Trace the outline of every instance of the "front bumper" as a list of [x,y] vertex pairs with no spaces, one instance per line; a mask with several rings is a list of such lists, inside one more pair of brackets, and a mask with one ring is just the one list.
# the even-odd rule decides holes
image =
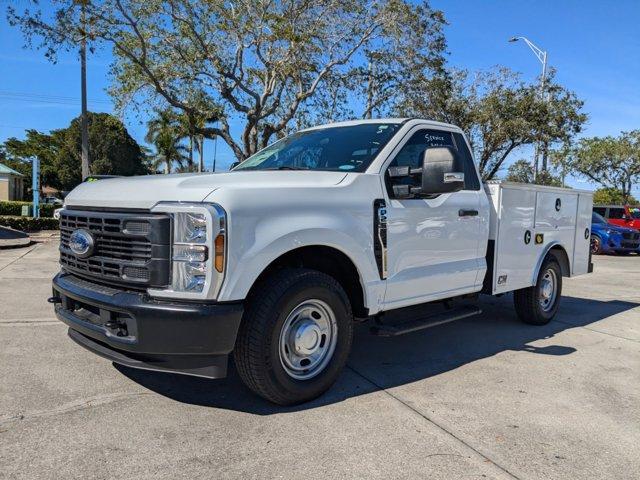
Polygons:
[[634,239],[625,239],[622,235],[616,234],[611,234],[606,240],[602,242],[603,250],[605,252],[638,252],[640,249],[640,240]]
[[69,336],[79,344],[91,351],[114,362],[136,368],[171,372],[213,378],[220,378],[226,376],[228,354],[233,350],[243,311],[243,303],[194,303],[152,300],[145,294],[121,290],[89,282],[67,273],[60,272],[53,280],[53,301],[57,318],[69,326]]

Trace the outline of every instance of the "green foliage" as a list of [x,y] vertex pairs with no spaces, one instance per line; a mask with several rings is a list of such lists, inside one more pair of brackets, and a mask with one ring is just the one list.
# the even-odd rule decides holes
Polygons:
[[583,104],[575,95],[554,82],[551,74],[546,85],[544,101],[540,93],[539,86],[522,82],[519,76],[505,67],[489,72],[482,72],[472,75],[467,71],[461,70],[448,71],[436,78],[428,78],[415,82],[409,92],[405,93],[396,113],[400,116],[414,116],[433,119],[455,124],[461,127],[468,136],[483,179],[490,180],[496,176],[507,158],[516,148],[542,141],[548,145],[558,142],[566,143],[580,131],[587,118],[581,111]]
[[60,188],[60,183],[58,177],[58,168],[56,162],[56,157],[59,147],[60,138],[54,131],[52,135],[42,133],[32,129],[26,130],[26,135],[24,140],[19,140],[13,137],[8,139],[3,146],[7,158],[3,163],[25,175],[26,183],[30,182],[32,175],[32,164],[30,159],[34,157],[38,158],[40,162],[41,184],[51,186],[55,188]]
[[621,190],[613,188],[600,188],[594,191],[593,201],[594,205],[622,205],[626,203],[633,205],[637,205],[639,202],[631,195],[627,195],[626,200],[623,193]]
[[173,163],[178,163],[179,168],[183,167],[184,163],[188,158],[184,153],[188,150],[180,143],[185,132],[183,122],[182,124],[180,118],[172,109],[156,110],[156,117],[152,118],[147,124],[148,132],[144,140],[154,145],[156,152],[153,158],[153,167],[157,169],[160,167],[164,167],[164,173],[171,173]]
[[573,172],[590,180],[608,189],[621,191],[622,203],[627,203],[631,197],[631,191],[633,187],[640,179],[640,129],[629,132],[622,132],[620,136],[595,137],[581,139],[575,148],[568,166]]
[[535,176],[533,167],[529,161],[521,159],[509,166],[507,175],[504,179],[511,182],[555,186],[562,186],[562,180],[548,171],[540,171],[536,179]]
[[[29,129],[24,140],[10,138],[4,144],[3,148],[7,157],[7,165],[31,178],[31,157],[39,157],[41,168],[41,183],[61,190],[70,190],[81,182],[81,142],[80,117],[71,121],[70,126],[64,129],[54,130],[48,135]],[[135,175],[148,173],[142,149],[128,133],[121,121],[114,116],[104,113],[90,113],[88,115],[91,174],[99,175]]]
[[[22,212],[22,207],[27,205],[32,207],[32,202],[12,201],[0,201],[0,215],[20,216]],[[52,217],[55,209],[60,207],[51,204],[40,204],[40,217]]]
[[[344,96],[349,93],[360,100],[366,115],[390,110],[397,96],[397,88],[410,84],[415,77],[428,76],[444,64],[445,41],[442,32],[445,22],[442,12],[432,9],[426,0],[417,3],[406,0],[342,0],[325,0],[281,2],[247,1],[242,2],[183,0],[169,2],[158,0],[130,0],[126,2],[78,2],[74,0],[59,0],[54,11],[40,12],[37,7],[18,12],[15,7],[8,7],[9,22],[22,28],[28,45],[45,48],[47,57],[55,59],[57,50],[76,47],[85,34],[83,25],[90,25],[90,44],[112,47],[115,60],[112,69],[113,83],[110,90],[120,108],[132,104],[146,108],[169,106],[189,118],[190,132],[209,138],[220,136],[230,147],[238,159],[242,160],[268,144],[274,136],[282,136],[292,124],[337,119],[346,114]],[[231,135],[230,120],[241,129],[240,135]],[[84,5],[86,23],[80,20],[80,5]],[[201,121],[218,118],[216,127]]]
[[23,231],[28,232],[43,230],[59,230],[59,221],[52,218],[39,218],[15,216],[0,216],[0,226],[4,226]]
[[[90,113],[88,115],[89,153],[91,175],[120,175],[127,176],[144,174],[149,173],[144,163],[144,156],[141,148],[129,134],[124,125],[118,118],[106,113]],[[73,120],[68,128],[63,131],[61,146],[57,156],[57,161],[59,168],[59,177],[64,190],[68,190],[82,181],[81,174],[81,122],[79,117]]]

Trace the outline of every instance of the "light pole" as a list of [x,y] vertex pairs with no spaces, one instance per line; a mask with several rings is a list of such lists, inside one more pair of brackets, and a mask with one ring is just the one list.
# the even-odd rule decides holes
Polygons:
[[[513,36],[508,41],[512,43],[521,40],[525,42],[542,64],[542,70],[540,86],[541,99],[545,100],[545,94],[544,96],[546,82],[547,66],[547,52],[542,50],[525,37],[523,36]],[[534,175],[537,179],[538,173],[538,163],[539,145],[536,143],[534,157]],[[542,170],[547,171],[547,163],[546,150],[543,154]]]

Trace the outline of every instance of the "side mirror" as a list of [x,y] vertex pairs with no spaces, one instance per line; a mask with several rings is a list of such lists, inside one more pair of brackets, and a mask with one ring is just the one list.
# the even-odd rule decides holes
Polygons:
[[229,170],[232,170],[239,165],[240,165],[241,162],[240,161],[236,161],[234,162],[230,165]]
[[426,149],[423,155],[422,180],[421,195],[434,195],[459,191],[464,188],[464,177],[462,161],[455,150],[451,147],[434,147]]
[[432,147],[426,149],[423,155],[421,168],[395,167],[389,169],[390,178],[421,176],[420,186],[404,185],[393,185],[394,197],[399,198],[419,198],[459,191],[464,188],[464,177],[462,161],[455,150],[451,147]]

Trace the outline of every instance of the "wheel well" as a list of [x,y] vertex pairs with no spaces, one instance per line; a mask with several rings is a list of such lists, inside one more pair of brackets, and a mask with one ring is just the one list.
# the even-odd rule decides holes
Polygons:
[[364,292],[357,269],[351,259],[344,253],[334,248],[325,246],[307,246],[295,249],[282,255],[270,263],[254,282],[249,292],[250,296],[255,287],[264,279],[279,269],[290,267],[305,268],[316,270],[326,274],[338,281],[350,299],[352,310],[355,317],[365,318],[370,314],[364,304]]
[[563,247],[559,245],[555,245],[549,250],[548,255],[554,257],[559,264],[561,269],[562,276],[566,277],[570,276],[570,265],[567,253]]

